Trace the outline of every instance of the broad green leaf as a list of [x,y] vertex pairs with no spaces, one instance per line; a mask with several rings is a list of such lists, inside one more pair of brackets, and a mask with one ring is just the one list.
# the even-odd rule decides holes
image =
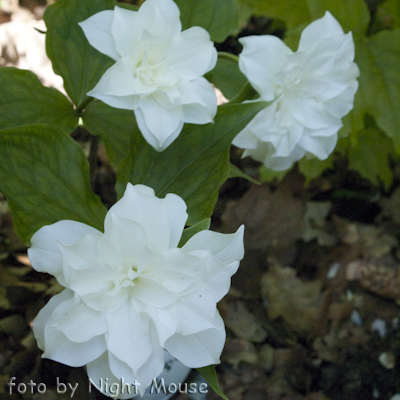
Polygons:
[[86,93],[94,87],[104,73],[114,62],[113,60],[99,52],[90,45],[78,23],[83,21],[94,14],[107,9],[112,9],[116,3],[112,0],[99,0],[93,1],[83,0],[60,0],[47,8],[44,14],[44,19],[47,27],[46,42],[46,51],[53,64],[53,68],[55,72],[63,77],[65,89],[75,105],[80,106],[87,98]]
[[137,184],[141,183],[151,187],[155,190],[157,197],[163,197],[169,193],[175,193],[184,199],[187,205],[189,214],[188,225],[193,225],[206,218],[210,218],[218,197],[218,190],[227,177],[229,170],[229,149],[233,139],[250,121],[260,110],[266,107],[269,103],[261,102],[246,104],[228,104],[220,107],[214,123],[205,125],[186,125],[180,135],[167,149],[160,153],[156,152],[143,138],[139,131],[135,134],[132,141],[129,155],[122,162],[118,171],[118,192],[122,193],[127,183]]
[[65,96],[57,90],[53,88],[44,87],[40,82],[36,75],[29,71],[9,67],[5,68],[0,68],[0,85],[1,89],[0,104],[1,111],[0,116],[0,129],[5,129],[28,124],[41,123],[54,124],[64,129],[67,133],[71,133],[76,127],[78,122],[78,118],[71,104]]
[[384,183],[385,189],[389,189],[392,182],[393,174],[389,164],[391,156],[394,154],[392,143],[380,130],[375,127],[365,128],[360,134],[356,146],[350,147],[348,152],[349,168],[358,172],[362,177],[367,179],[373,183],[378,185],[381,181]]
[[363,103],[358,112],[368,112],[374,116],[378,126],[382,130],[392,139],[397,152],[400,152],[400,67],[400,28],[392,31],[382,31],[372,37],[356,43],[356,61],[360,69],[359,84],[360,82],[358,98]]
[[228,174],[228,178],[234,178],[239,177],[247,180],[255,184],[260,185],[260,182],[252,178],[247,174],[241,170],[236,166],[234,164],[230,163],[229,173]]
[[231,100],[237,96],[240,92],[244,86],[247,81],[246,77],[242,74],[238,67],[238,63],[233,60],[222,57],[224,56],[219,56],[216,66],[213,70],[206,75],[206,78],[214,84],[218,88],[219,88],[227,99]]
[[48,125],[27,125],[25,126],[0,131],[0,190],[7,198],[13,215],[14,225],[18,234],[24,242],[28,243],[33,233],[43,226],[64,219],[69,219],[82,222],[102,230],[106,209],[102,204],[100,200],[90,189],[88,163],[80,146],[60,128]]
[[206,367],[198,368],[197,369],[200,373],[206,380],[209,385],[219,396],[225,400],[229,400],[224,394],[221,389],[219,385],[218,378],[215,369],[215,365],[211,365]]
[[283,20],[289,29],[293,29],[298,25],[311,22],[311,17],[306,0],[287,1],[277,0],[240,0],[240,2],[251,8],[255,15],[261,15],[273,18],[277,18]]
[[96,101],[89,104],[83,113],[82,117],[86,128],[94,135],[98,135],[104,140],[106,147],[108,157],[111,163],[114,167],[118,167],[121,161],[128,153],[133,130],[137,130],[136,122],[133,111],[113,108],[99,101]]
[[182,30],[188,29],[193,26],[199,26],[207,30],[210,34],[212,42],[222,42],[229,36],[238,33],[240,27],[239,24],[239,6],[237,0],[174,0],[180,10],[181,14]]
[[180,241],[178,245],[178,247],[183,247],[189,239],[197,233],[204,230],[208,230],[210,226],[211,222],[211,218],[207,218],[192,226],[183,230],[182,236]]
[[299,167],[299,171],[305,176],[306,180],[306,185],[312,180],[318,177],[327,169],[333,168],[334,152],[325,160],[320,160],[316,157],[310,159],[304,158],[298,162]]
[[336,18],[341,25],[345,33],[352,31],[354,36],[364,37],[365,36],[370,20],[370,13],[364,0],[307,0],[311,16],[313,20],[323,17],[326,11],[330,11],[332,15]]

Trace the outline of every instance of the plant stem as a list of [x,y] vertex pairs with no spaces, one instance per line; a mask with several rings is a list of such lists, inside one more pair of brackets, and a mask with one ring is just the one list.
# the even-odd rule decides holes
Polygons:
[[239,59],[239,57],[231,53],[225,52],[218,52],[218,56],[219,58],[223,58],[228,59],[237,63],[238,63]]
[[80,117],[82,112],[87,106],[87,105],[91,103],[94,99],[93,97],[88,97],[77,107],[76,111]]

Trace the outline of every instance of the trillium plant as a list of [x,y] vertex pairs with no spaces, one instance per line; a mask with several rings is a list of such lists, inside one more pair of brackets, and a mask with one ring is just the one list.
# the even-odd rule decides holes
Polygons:
[[[220,187],[229,176],[247,176],[231,164],[229,157],[232,143],[266,168],[275,171],[287,170],[300,159],[327,160],[335,149],[345,117],[353,107],[360,72],[354,61],[355,51],[352,33],[344,30],[329,10],[324,10],[303,29],[296,52],[272,34],[240,38],[244,50],[237,56],[217,51],[214,44],[239,31],[239,8],[237,0],[218,0],[219,7],[200,7],[196,0],[147,0],[139,7],[108,0],[59,0],[45,10],[46,48],[55,72],[64,78],[65,95],[52,88],[44,88],[31,72],[9,68],[0,68],[0,83],[4,91],[0,121],[0,189],[7,197],[17,233],[27,245],[30,262],[35,270],[53,275],[63,290],[51,298],[33,321],[33,332],[44,357],[72,367],[86,366],[88,376],[94,384],[107,378],[109,384],[139,382],[140,396],[163,371],[165,354],[174,357],[187,367],[199,369],[212,388],[225,398],[219,387],[214,366],[219,363],[225,342],[225,327],[216,305],[229,291],[230,281],[244,255],[243,226],[237,232],[221,233],[208,230]],[[108,159],[117,176],[115,204],[108,209],[92,190],[91,174],[98,141],[104,143]],[[70,135],[77,129],[85,129],[91,140],[89,163],[82,147]],[[216,85],[230,101],[217,107]],[[12,112],[8,105],[20,103],[22,108]],[[119,392],[117,398],[130,398],[131,394]]]

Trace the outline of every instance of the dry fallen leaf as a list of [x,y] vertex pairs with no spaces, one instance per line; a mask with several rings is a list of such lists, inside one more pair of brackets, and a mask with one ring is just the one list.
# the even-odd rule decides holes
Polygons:
[[293,326],[296,331],[304,333],[310,332],[317,324],[319,319],[322,281],[318,280],[309,282],[305,282],[296,277],[296,271],[292,268],[275,265],[262,277],[262,296],[267,302],[267,307],[270,318],[282,317]]

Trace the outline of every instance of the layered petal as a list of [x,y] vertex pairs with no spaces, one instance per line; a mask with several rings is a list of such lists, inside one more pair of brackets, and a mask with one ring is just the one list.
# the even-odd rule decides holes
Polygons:
[[[203,367],[218,362],[225,340],[225,329],[215,304],[229,291],[231,276],[235,273],[243,256],[243,226],[234,234],[228,235],[206,231],[197,233],[181,248],[177,247],[187,218],[186,205],[176,194],[169,194],[163,199],[157,198],[153,189],[146,186],[128,184],[125,194],[106,214],[103,233],[75,221],[63,221],[40,229],[32,239],[33,246],[30,250],[33,268],[47,268],[65,282],[67,289],[52,298],[39,313],[33,324],[34,333],[44,357],[72,366],[86,365],[91,384],[110,397],[131,398],[134,381],[140,383],[139,390],[142,395],[155,378],[164,370],[164,353],[171,362],[177,363],[175,356],[182,362],[180,373],[184,377],[191,367]],[[45,262],[40,258],[41,252],[51,260]],[[59,228],[66,228],[60,234]]]
[[352,109],[355,93],[358,87],[357,78],[360,72],[354,61],[354,44],[351,33],[345,35],[340,25],[330,13],[326,12],[324,17],[311,23],[302,33],[298,51],[294,53],[276,36],[251,36],[240,39],[244,47],[239,59],[239,67],[264,100],[276,100],[258,114],[233,140],[233,144],[244,149],[243,157],[250,156],[272,170],[284,170],[290,168],[293,162],[300,160],[307,153],[315,156],[322,160],[327,158],[334,149],[337,141],[337,134],[342,125],[341,119]]
[[206,29],[194,26],[181,33],[180,11],[173,0],[146,0],[137,12],[118,7],[111,11],[104,11],[80,23],[91,44],[100,51],[112,57],[116,62],[112,67],[108,69],[94,88],[88,94],[115,108],[129,109],[134,111],[138,126],[147,142],[158,151],[163,151],[177,138],[186,122],[200,124],[211,123],[216,113],[217,105],[215,92],[202,76],[215,67],[217,59],[217,52]]
[[218,311],[216,311],[214,323],[220,328],[209,329],[190,335],[182,335],[177,333],[165,342],[165,349],[172,355],[185,365],[192,368],[197,368],[208,365],[217,364],[220,362],[219,358],[225,343],[226,334],[224,329],[224,325]]
[[91,45],[92,46],[102,53],[108,56],[116,61],[120,56],[116,48],[115,40],[111,30],[114,17],[114,13],[110,10],[105,10],[94,15],[79,24],[83,30],[86,37]]
[[32,265],[34,265],[36,270],[40,272],[45,272],[55,276],[61,285],[67,286],[63,273],[61,252],[58,243],[69,245],[75,243],[80,240],[86,235],[92,235],[100,237],[102,232],[85,224],[79,222],[67,220],[62,220],[50,225],[43,227],[34,234],[31,239],[32,248],[28,249],[28,256]]

